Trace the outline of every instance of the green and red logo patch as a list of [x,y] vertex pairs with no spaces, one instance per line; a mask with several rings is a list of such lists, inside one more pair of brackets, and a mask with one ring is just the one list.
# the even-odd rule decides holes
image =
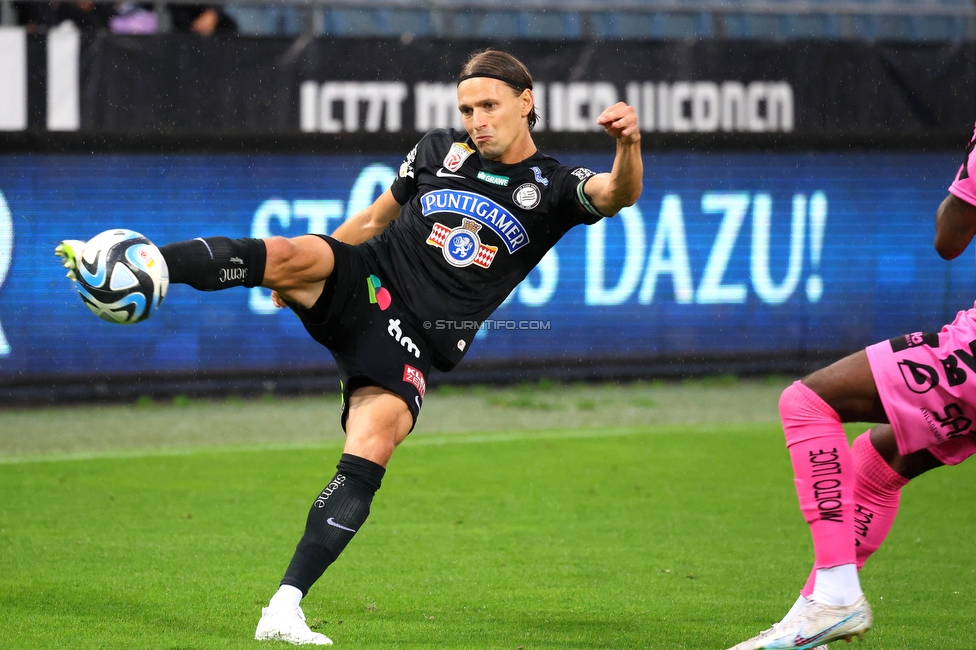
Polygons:
[[391,295],[388,290],[382,287],[380,279],[374,275],[370,275],[367,279],[370,304],[377,304],[383,312],[390,306],[392,299]]

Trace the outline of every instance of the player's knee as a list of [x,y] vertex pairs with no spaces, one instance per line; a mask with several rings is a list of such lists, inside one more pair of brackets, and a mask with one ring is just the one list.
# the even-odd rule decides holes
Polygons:
[[801,379],[800,382],[804,387],[812,392],[822,399],[831,394],[834,382],[832,380],[832,366],[820,369]]
[[347,430],[347,439],[344,451],[348,453],[371,461],[385,467],[389,461],[396,447],[396,441],[394,431],[374,424],[374,426],[365,426],[354,432]]
[[385,466],[399,443],[406,437],[413,425],[412,414],[400,397],[372,387],[368,387],[355,392],[351,401],[350,410],[346,425],[347,438],[345,451]]
[[778,410],[781,420],[789,416],[792,410],[794,402],[794,397],[796,384],[794,383],[787,387],[781,394],[778,403]]
[[291,240],[280,236],[274,236],[264,240],[267,251],[267,257],[265,273],[265,281],[277,285],[288,275],[298,253],[298,248]]
[[321,240],[300,242],[300,238],[293,239],[277,236],[264,240],[267,248],[267,260],[263,286],[285,292],[300,289],[310,284],[323,281],[331,271],[331,257],[327,255],[327,244]]
[[805,380],[795,382],[785,389],[781,394],[778,406],[780,416],[784,424],[795,422],[826,419],[839,420],[837,413],[817,392],[807,385]]

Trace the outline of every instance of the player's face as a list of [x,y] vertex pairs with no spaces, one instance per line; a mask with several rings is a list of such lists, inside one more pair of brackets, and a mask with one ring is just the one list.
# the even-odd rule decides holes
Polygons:
[[482,77],[475,77],[464,81],[458,86],[458,103],[465,129],[482,155],[491,160],[500,160],[512,145],[528,134],[527,116],[532,106],[532,92],[528,89],[518,96],[512,88],[503,81]]

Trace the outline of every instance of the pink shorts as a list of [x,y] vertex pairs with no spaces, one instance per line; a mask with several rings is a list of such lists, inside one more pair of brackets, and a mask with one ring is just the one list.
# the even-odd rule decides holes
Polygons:
[[958,464],[976,452],[976,437],[973,426],[976,421],[976,308],[959,312],[953,322],[938,333],[913,333],[869,346],[866,350],[872,373],[895,436],[899,451],[902,456],[925,448],[947,465]]

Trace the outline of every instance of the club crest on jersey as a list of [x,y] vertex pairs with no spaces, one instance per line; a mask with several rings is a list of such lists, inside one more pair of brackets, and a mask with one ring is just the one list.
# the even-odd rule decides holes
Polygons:
[[443,161],[442,166],[451,172],[458,171],[466,159],[474,153],[473,149],[465,143],[454,142]]
[[463,218],[461,227],[452,229],[440,223],[435,223],[428,238],[427,243],[441,249],[445,260],[454,267],[466,267],[472,264],[485,268],[489,267],[498,249],[481,243],[478,232],[483,226],[472,219]]
[[448,212],[472,219],[494,231],[504,242],[509,253],[513,253],[529,243],[529,237],[522,225],[512,213],[492,200],[474,192],[443,189],[430,192],[421,197],[421,206],[424,217],[441,212]]
[[523,209],[530,210],[538,206],[541,200],[541,193],[538,187],[531,183],[525,183],[517,188],[513,194],[513,201]]

